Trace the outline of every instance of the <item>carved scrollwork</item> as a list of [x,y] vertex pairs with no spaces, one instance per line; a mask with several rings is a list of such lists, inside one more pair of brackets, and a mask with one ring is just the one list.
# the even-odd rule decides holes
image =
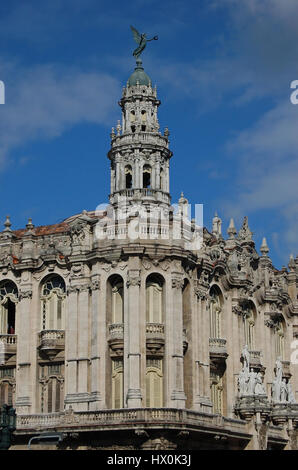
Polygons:
[[29,289],[25,291],[21,291],[19,294],[19,300],[26,299],[31,299],[32,297],[32,290]]
[[183,279],[177,278],[172,278],[172,288],[181,289],[183,288],[184,284],[184,283]]

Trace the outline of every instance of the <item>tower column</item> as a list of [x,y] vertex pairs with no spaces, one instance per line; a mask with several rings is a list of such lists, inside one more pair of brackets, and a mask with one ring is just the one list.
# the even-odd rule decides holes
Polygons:
[[142,400],[140,378],[141,357],[140,338],[140,284],[141,282],[139,269],[132,269],[128,271],[127,286],[128,299],[126,317],[128,321],[127,325],[129,334],[128,340],[127,363],[128,370],[127,373],[127,393],[126,402],[128,408],[141,407],[142,405]]
[[184,391],[184,367],[183,363],[184,359],[183,350],[183,307],[182,298],[183,278],[181,273],[177,272],[173,272],[171,281],[172,285],[171,293],[172,297],[172,319],[173,325],[172,336],[172,368],[172,379],[171,377],[172,388],[170,397],[172,406],[176,408],[185,408],[186,397]]

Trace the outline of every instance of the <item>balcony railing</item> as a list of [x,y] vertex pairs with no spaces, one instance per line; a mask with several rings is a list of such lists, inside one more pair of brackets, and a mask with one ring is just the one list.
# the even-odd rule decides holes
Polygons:
[[223,360],[227,358],[228,354],[227,355],[227,350],[226,343],[227,343],[226,339],[220,338],[209,338],[209,352],[211,357],[216,358]]
[[49,357],[52,358],[57,355],[60,351],[64,349],[65,345],[65,334],[64,330],[42,330],[39,334],[39,351]]
[[109,330],[109,338],[111,339],[115,339],[115,338],[119,339],[123,339],[124,331],[124,324],[122,323],[116,323],[114,324],[110,324],[108,328]]
[[0,337],[0,343],[2,343],[2,345],[0,345],[0,350],[4,355],[4,357],[5,361],[9,359],[12,356],[16,354],[17,348],[17,335],[9,334],[1,334]]
[[6,345],[16,345],[17,343],[17,335],[7,334],[0,334],[0,341]]
[[108,341],[110,348],[110,352],[111,356],[118,356],[123,354],[124,342],[124,324],[122,323],[114,323],[109,325],[108,326]]
[[64,412],[48,414],[22,415],[17,415],[17,434],[28,432],[54,429],[59,430],[59,428],[64,430],[68,429],[93,430],[103,430],[125,426],[126,429],[130,426],[134,428],[138,423],[142,426],[169,424],[183,428],[188,427],[193,428],[208,428],[211,430],[220,429],[222,433],[225,429],[229,432],[238,433],[244,433],[246,428],[246,424],[243,420],[222,417],[218,415],[214,415],[200,412],[171,408],[143,408],[141,409],[124,409],[102,410],[87,412],[74,412],[68,409]]
[[165,341],[164,332],[164,324],[158,323],[146,323],[146,341],[147,353],[155,355],[156,354],[163,354],[163,349]]

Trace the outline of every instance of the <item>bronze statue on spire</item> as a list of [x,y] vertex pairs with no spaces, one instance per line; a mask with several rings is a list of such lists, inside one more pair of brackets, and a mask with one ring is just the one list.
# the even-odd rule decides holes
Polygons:
[[132,31],[135,42],[138,44],[138,47],[134,50],[133,55],[136,59],[137,63],[140,62],[139,58],[144,49],[145,49],[147,42],[154,40],[158,40],[158,36],[154,36],[153,38],[149,39],[146,38],[146,33],[144,33],[140,34],[133,26],[130,26]]

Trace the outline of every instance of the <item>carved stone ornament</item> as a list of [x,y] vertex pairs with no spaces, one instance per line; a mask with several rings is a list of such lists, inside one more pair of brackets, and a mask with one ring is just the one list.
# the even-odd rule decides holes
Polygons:
[[184,284],[184,283],[183,279],[177,278],[172,278],[172,288],[181,289],[183,288]]
[[141,280],[139,272],[139,270],[133,270],[128,272],[127,286],[128,288],[131,286],[140,286],[141,284]]
[[201,288],[197,287],[194,290],[194,292],[198,299],[205,300],[207,297],[207,292]]
[[90,287],[92,291],[96,290],[100,290],[100,277],[97,277],[92,279]]
[[32,297],[32,290],[28,290],[24,291],[21,291],[19,294],[19,300],[26,299],[31,299]]

